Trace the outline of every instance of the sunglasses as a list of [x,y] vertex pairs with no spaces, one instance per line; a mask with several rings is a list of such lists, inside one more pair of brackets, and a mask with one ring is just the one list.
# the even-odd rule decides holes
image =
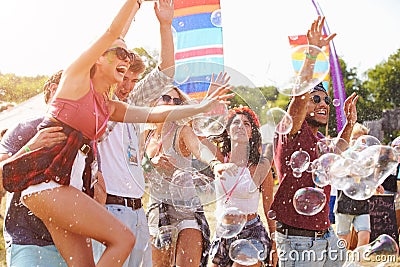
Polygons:
[[[313,103],[317,104],[321,102],[321,97],[319,95],[315,95],[311,97],[311,98],[313,102]],[[328,105],[330,105],[332,101],[330,97],[329,96],[325,96],[324,99],[325,103]]]
[[162,95],[162,97],[161,97],[163,101],[163,102],[168,103],[170,103],[171,99],[172,100],[174,105],[179,105],[183,104],[183,101],[179,98],[174,98],[168,95]]
[[118,59],[122,60],[126,60],[126,58],[129,58],[130,62],[134,62],[135,58],[135,54],[133,53],[128,52],[125,48],[119,47],[113,47],[115,48],[111,48],[105,51],[104,54],[115,51],[115,53]]

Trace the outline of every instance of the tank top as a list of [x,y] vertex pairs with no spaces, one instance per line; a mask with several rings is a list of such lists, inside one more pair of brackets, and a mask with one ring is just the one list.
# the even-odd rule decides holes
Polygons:
[[107,126],[107,122],[110,116],[106,101],[103,95],[97,92],[93,88],[92,80],[90,82],[90,89],[86,95],[77,100],[73,100],[61,98],[57,98],[52,101],[49,107],[48,113],[58,120],[81,132],[88,139],[94,140],[100,137],[105,131]]
[[251,176],[249,169],[246,167],[240,167],[238,171],[237,175],[232,177],[224,174],[226,180],[219,180],[215,182],[216,194],[218,199],[217,202],[217,211],[222,211],[227,208],[234,207],[238,209],[245,214],[250,214],[258,212],[258,207],[260,195],[259,191]]

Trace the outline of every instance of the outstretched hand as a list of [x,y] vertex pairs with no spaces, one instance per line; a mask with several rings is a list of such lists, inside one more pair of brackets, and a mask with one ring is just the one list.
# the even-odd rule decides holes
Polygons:
[[209,87],[207,91],[206,97],[210,95],[218,89],[218,87],[223,85],[228,84],[229,81],[231,77],[225,72],[223,74],[221,71],[215,79],[214,73],[212,73],[211,80]]
[[174,14],[174,0],[159,0],[154,3],[154,8],[156,16],[159,21],[160,25],[171,25],[172,23],[173,18]]
[[312,23],[310,28],[307,33],[308,44],[311,45],[317,46],[317,47],[321,48],[329,44],[329,42],[336,36],[336,32],[328,36],[324,37],[323,34],[323,26],[325,21],[325,17],[318,16],[318,18]]
[[203,112],[207,112],[210,111],[213,107],[215,105],[219,103],[220,104],[230,105],[230,101],[228,101],[228,99],[233,97],[235,93],[230,93],[228,94],[229,91],[231,91],[231,86],[227,84],[224,84],[216,89],[214,92],[209,95],[208,95],[202,100],[201,104],[205,106],[202,107],[206,110]]
[[357,119],[357,113],[356,104],[358,100],[359,96],[354,92],[345,100],[344,105],[344,113],[348,122],[353,125],[356,123]]

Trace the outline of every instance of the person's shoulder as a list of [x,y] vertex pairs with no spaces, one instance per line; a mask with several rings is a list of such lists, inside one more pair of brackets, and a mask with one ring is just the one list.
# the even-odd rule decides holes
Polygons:
[[44,118],[42,117],[35,117],[22,122],[20,122],[15,124],[7,130],[6,135],[7,136],[12,136],[16,134],[22,134],[26,133],[29,134],[32,132],[36,132],[37,130],[37,126],[42,122]]

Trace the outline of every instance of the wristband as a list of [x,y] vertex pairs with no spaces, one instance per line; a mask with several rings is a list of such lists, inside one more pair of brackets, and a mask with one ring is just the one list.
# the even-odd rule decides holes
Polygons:
[[32,150],[26,145],[23,147],[26,152],[30,152]]
[[317,58],[317,56],[312,56],[310,53],[306,52],[305,51],[306,58],[314,60],[318,59]]

